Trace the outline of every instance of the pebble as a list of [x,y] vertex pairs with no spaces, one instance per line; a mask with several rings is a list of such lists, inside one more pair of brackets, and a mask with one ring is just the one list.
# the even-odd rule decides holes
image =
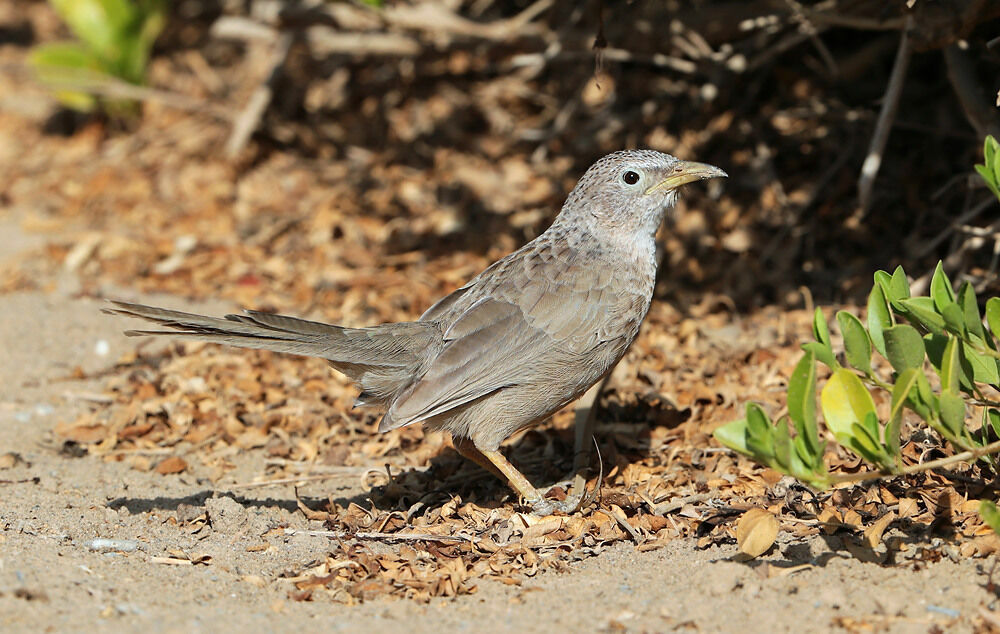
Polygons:
[[139,542],[135,540],[96,538],[83,543],[85,547],[93,551],[109,551],[132,552],[137,550],[139,546]]

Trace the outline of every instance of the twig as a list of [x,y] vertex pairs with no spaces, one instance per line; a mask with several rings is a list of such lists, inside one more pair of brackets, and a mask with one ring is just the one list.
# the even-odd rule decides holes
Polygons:
[[282,478],[258,482],[244,483],[240,483],[228,486],[218,487],[217,490],[235,490],[255,488],[276,485],[293,484],[301,482],[313,482],[333,479],[341,477],[358,475],[358,471],[353,470],[350,472],[344,472]]
[[903,467],[897,473],[865,472],[850,474],[838,474],[830,475],[829,484],[853,483],[892,478],[897,476],[914,474],[939,468],[960,462],[966,462],[975,460],[983,456],[1000,452],[1000,441],[996,441],[987,445],[966,451],[947,457],[934,460],[924,463]]
[[997,198],[990,196],[964,213],[936,236],[932,239],[922,245],[920,251],[915,255],[919,260],[935,250],[940,243],[947,239],[953,232],[959,229],[992,205],[997,204]]
[[354,532],[340,531],[303,530],[287,528],[283,530],[285,535],[302,535],[340,539],[382,540],[389,541],[427,541],[450,542],[461,542],[474,543],[474,538],[461,535],[440,535],[417,533]]
[[225,152],[228,157],[233,158],[241,152],[258,126],[273,96],[274,88],[290,51],[294,36],[290,33],[283,33],[277,42],[270,69],[266,80],[254,91],[244,109],[234,121],[233,128],[225,148]]
[[912,51],[910,31],[913,27],[913,18],[907,15],[905,26],[901,34],[899,46],[871,143],[858,180],[859,204],[862,213],[868,212],[874,181],[879,171],[893,120],[896,114]]
[[655,515],[665,515],[681,509],[688,504],[707,501],[712,498],[711,494],[703,493],[705,494],[694,494],[679,499],[675,499],[658,504],[651,509]]

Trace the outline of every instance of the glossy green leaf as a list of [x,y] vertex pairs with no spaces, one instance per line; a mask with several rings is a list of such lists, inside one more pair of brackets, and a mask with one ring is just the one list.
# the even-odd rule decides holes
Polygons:
[[840,367],[830,346],[817,341],[809,342],[802,345],[803,350],[814,355],[817,360],[825,364],[831,369],[836,369]]
[[993,297],[986,301],[986,314],[987,324],[991,333],[995,337],[1000,337],[1000,297]]
[[889,287],[889,295],[887,299],[894,301],[904,299],[910,297],[910,291],[909,284],[905,272],[901,266],[897,266],[891,277]]
[[867,323],[871,341],[875,348],[882,356],[886,355],[883,333],[884,329],[891,327],[894,323],[891,310],[885,295],[882,285],[876,283],[869,294],[867,302]]
[[930,287],[930,295],[938,312],[943,312],[945,307],[955,303],[955,296],[951,282],[944,270],[942,262],[939,261],[932,276]]
[[850,365],[866,374],[871,374],[871,363],[872,343],[861,321],[851,313],[841,310],[836,316],[844,341],[846,360]]
[[821,309],[817,307],[814,312],[813,325],[813,332],[815,340],[829,347],[831,343],[828,325]]
[[963,341],[960,346],[962,368],[968,380],[996,386],[1000,383],[1000,375],[996,359],[978,352],[970,345]]
[[747,432],[746,439],[746,445],[752,456],[759,461],[769,465],[773,460],[775,450],[773,439],[774,428],[766,414],[760,406],[754,403],[748,403],[746,407]]
[[992,135],[988,135],[985,140],[984,145],[984,164],[978,164],[974,166],[976,171],[980,174],[990,191],[1000,200],[1000,152],[998,152],[998,145],[996,140]]
[[929,297],[916,297],[895,301],[892,306],[900,311],[910,320],[922,326],[929,331],[938,334],[943,333],[945,326],[944,317],[937,312],[933,300]]
[[957,303],[952,303],[945,306],[941,313],[944,319],[946,329],[951,332],[964,337],[966,334],[966,327],[964,311]]
[[942,356],[942,360],[940,366],[940,374],[942,386],[942,391],[954,395],[958,395],[960,388],[960,377],[961,368],[959,357],[959,343],[957,337],[949,337]]
[[886,345],[886,356],[895,370],[901,372],[909,368],[918,368],[922,366],[925,355],[924,341],[917,330],[905,323],[885,329],[883,333]]
[[791,468],[793,451],[787,420],[781,417],[773,427],[774,431],[772,436],[773,440],[773,451],[775,462],[787,472]]
[[717,441],[723,445],[740,453],[746,455],[752,455],[747,446],[747,438],[748,428],[747,419],[743,418],[726,424],[716,429],[713,434]]
[[885,440],[883,446],[887,456],[891,458],[893,463],[898,464],[901,458],[900,432],[901,430],[902,416],[897,416],[889,420],[884,431]]
[[962,309],[967,331],[975,335],[981,339],[985,340],[986,336],[978,306],[978,301],[972,283],[964,282],[959,291],[957,301]]
[[811,352],[807,352],[800,360],[795,368],[789,381],[787,399],[789,417],[793,422],[798,437],[802,438],[806,455],[802,456],[804,463],[813,464],[808,458],[816,455],[820,450],[820,446],[816,413],[816,374],[815,355]]
[[868,412],[876,412],[872,397],[859,378],[851,371],[842,368],[834,371],[821,392],[821,406],[826,424],[835,435],[852,435],[851,425],[855,423],[861,424]]

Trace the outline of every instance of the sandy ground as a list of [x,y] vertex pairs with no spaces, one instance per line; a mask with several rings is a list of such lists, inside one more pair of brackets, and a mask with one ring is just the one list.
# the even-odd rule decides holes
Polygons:
[[[750,563],[738,562],[735,545],[699,550],[693,540],[679,540],[658,551],[638,552],[630,545],[618,545],[561,573],[544,572],[516,587],[483,580],[473,595],[424,603],[384,598],[353,607],[326,601],[293,602],[281,573],[327,554],[327,538],[284,534],[273,527],[323,528],[297,511],[291,486],[230,492],[218,490],[197,472],[166,477],[89,457],[66,455],[52,430],[61,421],[72,421],[102,387],[100,373],[136,343],[120,335],[121,322],[99,313],[100,302],[74,296],[74,283],[70,279],[51,292],[0,296],[0,453],[14,452],[21,459],[0,471],[0,623],[6,632],[69,631],[366,631],[405,628],[412,633],[450,631],[587,631],[822,632],[827,631],[964,632],[983,627],[982,610],[993,607],[997,597],[987,589],[986,560],[950,559],[885,567],[856,560],[832,537],[802,541],[783,533],[769,555]],[[348,498],[362,492],[352,479],[312,484],[299,490],[304,499]],[[261,452],[234,455],[236,480],[247,480],[263,472]],[[178,515],[207,512],[212,524],[196,534],[176,522]],[[125,552],[97,548],[94,539],[128,540],[135,549]],[[156,560],[180,555],[209,560],[199,565],[167,565]],[[8,237],[3,244],[5,256],[26,244]],[[70,379],[78,366],[91,380]],[[197,310],[220,310],[226,305],[196,305]]]

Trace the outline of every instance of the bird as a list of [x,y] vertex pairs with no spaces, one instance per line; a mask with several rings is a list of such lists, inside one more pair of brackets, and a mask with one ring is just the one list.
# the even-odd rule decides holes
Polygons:
[[667,212],[676,205],[680,186],[699,180],[728,177],[722,169],[651,150],[622,150],[600,158],[583,174],[549,227],[530,242],[501,259],[428,308],[417,320],[362,328],[351,328],[253,310],[218,318],[115,300],[103,311],[154,322],[164,329],[124,331],[129,336],[170,335],[234,346],[322,358],[361,388],[355,405],[381,409],[378,431],[384,432],[418,423],[450,433],[457,451],[502,478],[535,514],[573,513],[581,502],[578,495],[559,502],[545,497],[500,451],[501,443],[516,432],[539,423],[574,400],[611,371],[635,339],[651,304],[657,268],[655,235]]

